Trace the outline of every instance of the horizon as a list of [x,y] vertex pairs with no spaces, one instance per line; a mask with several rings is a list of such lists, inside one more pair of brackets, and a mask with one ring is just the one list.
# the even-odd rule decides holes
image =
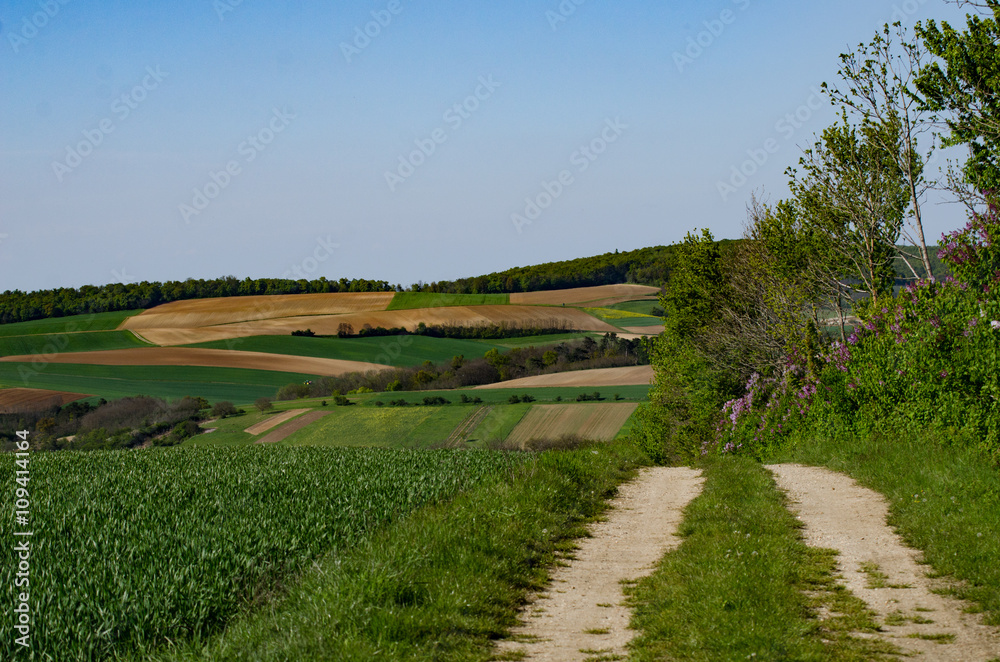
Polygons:
[[[788,195],[784,171],[834,118],[818,91],[821,82],[835,80],[839,54],[871,39],[881,24],[899,19],[908,27],[929,18],[963,24],[964,12],[939,0],[851,1],[836,7],[738,0],[664,5],[636,1],[614,5],[574,0],[494,4],[453,2],[433,9],[392,0],[314,7],[295,0],[264,7],[228,0],[104,5],[90,0],[0,1],[0,83],[9,91],[0,102],[6,122],[0,140],[0,259],[6,267],[0,289],[25,291],[129,282],[222,278],[281,278],[298,270],[311,279],[366,278],[406,286],[672,243],[698,228],[709,228],[717,239],[739,239],[751,192],[775,201]],[[964,212],[933,195],[925,212],[928,241],[964,224]]]

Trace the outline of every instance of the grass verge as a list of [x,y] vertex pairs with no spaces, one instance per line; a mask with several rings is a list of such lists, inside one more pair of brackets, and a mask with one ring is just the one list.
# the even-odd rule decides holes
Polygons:
[[944,443],[930,433],[920,436],[861,438],[850,435],[815,439],[799,444],[790,459],[804,463],[823,466],[846,473],[862,484],[886,496],[890,505],[889,523],[898,530],[908,545],[922,551],[925,560],[937,574],[958,580],[950,592],[974,603],[976,609],[984,610],[988,624],[1000,626],[1000,538],[995,533],[1000,530],[1000,479],[995,468],[981,454]]
[[619,443],[536,455],[512,479],[493,482],[461,495],[449,503],[424,508],[346,552],[322,560],[291,587],[285,597],[233,624],[221,637],[180,645],[156,658],[160,660],[393,660],[485,661],[493,657],[492,641],[508,633],[529,591],[543,586],[556,552],[569,550],[572,538],[583,534],[582,523],[600,514],[619,483],[628,477],[642,460],[633,446]]
[[864,604],[836,582],[834,551],[806,547],[800,533],[801,526],[788,510],[785,496],[777,489],[770,474],[758,464],[745,458],[727,458],[708,462],[704,492],[688,506],[680,531],[685,540],[679,548],[665,556],[654,573],[627,590],[635,610],[633,624],[641,633],[633,642],[633,660],[877,660],[892,650],[884,643],[850,635],[877,630],[877,625]]

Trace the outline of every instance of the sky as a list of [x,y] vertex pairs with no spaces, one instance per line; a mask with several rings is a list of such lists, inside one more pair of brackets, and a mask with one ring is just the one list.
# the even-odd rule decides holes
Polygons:
[[[837,80],[838,55],[872,39],[880,25],[897,20],[908,26],[931,17],[964,26],[963,13],[941,0],[842,0],[832,4],[791,0],[615,0],[345,0],[333,3],[292,0],[0,0],[0,291],[220,277],[369,278],[404,285],[472,276],[527,265],[676,242],[696,228],[709,228],[717,238],[739,238],[751,193],[773,202],[788,195],[786,170],[836,117],[818,86]],[[964,224],[962,208],[933,197],[924,214],[929,240]]]

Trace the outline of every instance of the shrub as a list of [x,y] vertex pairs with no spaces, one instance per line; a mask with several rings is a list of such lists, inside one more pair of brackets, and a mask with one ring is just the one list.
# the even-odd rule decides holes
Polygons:
[[219,401],[212,408],[210,414],[213,418],[226,418],[237,414],[237,410],[234,404],[228,401]]
[[262,413],[273,409],[273,404],[271,399],[264,397],[255,400],[254,406],[258,411]]

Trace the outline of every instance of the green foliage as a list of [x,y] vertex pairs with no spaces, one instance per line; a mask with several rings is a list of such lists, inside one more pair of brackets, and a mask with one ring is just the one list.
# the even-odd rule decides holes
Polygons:
[[184,281],[148,282],[54,289],[25,293],[17,290],[0,293],[0,324],[85,314],[146,309],[171,301],[220,297],[335,292],[379,292],[390,291],[394,288],[384,281],[350,280],[328,281],[325,277],[317,280],[255,279],[247,278],[241,281],[232,276],[219,279],[188,279]]
[[[44,481],[31,491],[34,530],[54,532],[32,549],[33,624],[30,651],[16,649],[10,618],[0,628],[0,656],[11,660],[26,654],[38,659],[114,659],[191,637],[199,638],[216,632],[255,601],[273,597],[280,583],[303,571],[313,559],[329,552],[334,560],[356,549],[373,531],[424,505],[448,499],[463,490],[505,477],[526,459],[518,455],[474,451],[421,453],[403,451],[260,448],[153,450],[140,453],[41,454],[31,457],[32,473]],[[0,554],[0,594],[9,605],[14,603],[17,552],[8,544]],[[0,465],[0,499],[13,503],[14,463]]]
[[210,414],[213,418],[225,418],[236,415],[238,411],[234,404],[228,401],[219,401],[212,408]]
[[254,407],[260,412],[264,412],[269,411],[273,409],[273,404],[270,398],[263,397],[257,399],[254,403]]
[[597,256],[511,269],[482,276],[413,286],[414,291],[437,293],[454,293],[475,294],[529,292],[623,283],[635,283],[659,286],[668,280],[672,265],[673,247],[658,246],[631,251],[610,253]]
[[709,230],[704,229],[700,236],[688,232],[683,243],[675,250],[675,266],[670,282],[661,299],[666,315],[665,326],[670,335],[681,340],[688,340],[717,320],[717,312],[725,284],[721,263],[720,249]]
[[944,145],[967,145],[970,153],[963,170],[965,182],[980,191],[1000,191],[1000,109],[995,102],[1000,87],[1000,57],[996,45],[1000,37],[1000,5],[992,1],[986,3],[985,16],[968,15],[966,29],[962,32],[945,22],[928,21],[918,25],[917,32],[930,52],[939,59],[924,67],[917,85],[927,107],[934,111],[947,112],[945,119],[951,132],[944,141]]

